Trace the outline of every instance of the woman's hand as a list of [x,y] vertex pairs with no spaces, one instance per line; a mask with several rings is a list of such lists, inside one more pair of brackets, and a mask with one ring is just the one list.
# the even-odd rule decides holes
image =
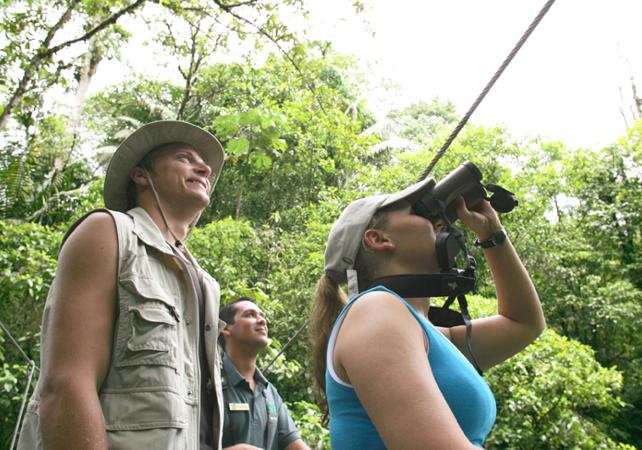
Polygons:
[[[482,249],[494,281],[498,300],[497,315],[473,320],[472,349],[475,359],[482,369],[487,369],[504,361],[530,344],[545,328],[545,320],[538,295],[527,271],[523,265],[510,240],[506,239],[501,245]],[[456,208],[459,219],[476,234],[480,241],[486,241],[501,228],[501,223],[488,201],[484,200],[470,211],[466,206],[462,197],[456,200]],[[454,344],[466,355],[470,357],[468,347],[466,326],[449,328],[449,336]]]
[[458,218],[470,229],[475,233],[480,241],[485,241],[500,230],[502,226],[497,214],[488,201],[484,200],[471,210],[468,209],[462,196],[455,200],[455,204]]

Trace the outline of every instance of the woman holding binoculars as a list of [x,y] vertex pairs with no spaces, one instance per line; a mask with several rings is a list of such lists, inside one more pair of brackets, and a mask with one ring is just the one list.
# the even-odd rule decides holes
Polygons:
[[[493,276],[498,302],[497,315],[472,321],[471,356],[467,342],[466,327],[437,328],[428,321],[430,298],[403,297],[379,285],[366,290],[377,278],[394,275],[439,274],[435,238],[444,224],[443,219],[414,214],[412,206],[434,188],[434,180],[428,178],[396,194],[368,197],[354,202],[345,209],[331,230],[325,254],[325,273],[318,283],[311,315],[311,335],[316,385],[326,393],[330,422],[330,437],[333,450],[378,449],[471,449],[481,447],[495,420],[496,408],[493,394],[469,360],[486,369],[502,362],[526,347],[544,330],[545,321],[538,296],[529,276],[488,201],[484,200],[469,209],[461,196],[455,200],[456,217],[477,236]],[[353,296],[350,302],[340,286],[346,281]]]

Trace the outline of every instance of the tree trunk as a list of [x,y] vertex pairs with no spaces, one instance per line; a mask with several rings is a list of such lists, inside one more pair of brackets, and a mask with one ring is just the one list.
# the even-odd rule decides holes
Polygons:
[[78,130],[80,126],[83,111],[86,100],[86,95],[92,78],[96,73],[98,65],[102,59],[102,55],[95,38],[90,39],[88,51],[81,56],[81,65],[78,71],[78,84],[76,89],[75,102],[73,111],[69,126],[69,130],[72,140],[72,145],[70,153],[74,150],[78,137]]

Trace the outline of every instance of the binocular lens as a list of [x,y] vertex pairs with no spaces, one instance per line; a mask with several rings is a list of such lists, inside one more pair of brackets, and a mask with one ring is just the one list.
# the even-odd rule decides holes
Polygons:
[[471,161],[466,161],[439,181],[427,194],[412,206],[413,213],[427,218],[444,217],[452,223],[458,219],[454,202],[457,197],[462,196],[468,208],[471,209],[478,205],[482,200],[489,199],[493,208],[500,212],[510,212],[518,203],[513,194],[502,187],[492,184],[487,184],[486,188],[493,193],[492,198],[488,198],[486,191],[481,183],[482,177],[481,171]]

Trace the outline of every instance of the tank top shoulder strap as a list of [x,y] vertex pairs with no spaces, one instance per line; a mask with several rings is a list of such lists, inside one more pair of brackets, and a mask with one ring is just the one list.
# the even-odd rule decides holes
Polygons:
[[408,309],[413,316],[418,322],[428,339],[429,344],[433,339],[433,333],[440,333],[436,329],[428,324],[427,320],[421,318],[411,305],[395,292],[383,286],[376,286],[359,294],[353,298],[346,304],[334,323],[329,339],[326,355],[326,366],[332,378],[340,384],[351,386],[339,378],[334,369],[333,360],[334,347],[340,327],[347,313],[354,303],[366,294],[375,291],[384,291],[391,294],[402,302]]

